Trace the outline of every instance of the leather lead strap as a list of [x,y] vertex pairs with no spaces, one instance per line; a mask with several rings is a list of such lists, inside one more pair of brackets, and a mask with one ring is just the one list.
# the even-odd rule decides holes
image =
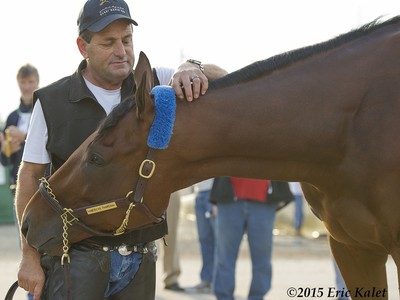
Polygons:
[[63,266],[64,270],[64,288],[65,296],[66,300],[72,300],[72,296],[71,294],[72,288],[70,270],[70,263],[68,262]]
[[18,281],[17,281],[13,283],[9,289],[4,299],[5,300],[12,300],[16,291],[18,287]]

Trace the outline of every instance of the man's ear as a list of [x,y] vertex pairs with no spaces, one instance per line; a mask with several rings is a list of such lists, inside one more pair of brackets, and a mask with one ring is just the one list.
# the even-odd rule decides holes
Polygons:
[[78,48],[80,52],[84,59],[87,59],[88,58],[87,49],[86,51],[87,42],[85,41],[80,37],[78,37],[76,41]]
[[142,119],[144,118],[145,109],[149,109],[151,107],[146,107],[146,104],[152,107],[151,92],[154,85],[154,81],[152,69],[149,61],[146,55],[142,52],[140,52],[139,59],[136,67],[134,72],[134,76],[136,85],[136,91],[135,95],[136,105],[136,110],[137,118]]

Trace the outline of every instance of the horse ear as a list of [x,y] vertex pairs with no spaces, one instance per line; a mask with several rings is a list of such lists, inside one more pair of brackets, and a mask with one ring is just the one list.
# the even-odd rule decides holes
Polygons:
[[139,59],[136,67],[134,72],[134,76],[136,85],[136,92],[135,96],[136,102],[136,113],[138,118],[142,120],[146,105],[146,101],[151,101],[151,91],[154,85],[154,81],[152,69],[149,61],[146,55],[142,52],[140,52]]

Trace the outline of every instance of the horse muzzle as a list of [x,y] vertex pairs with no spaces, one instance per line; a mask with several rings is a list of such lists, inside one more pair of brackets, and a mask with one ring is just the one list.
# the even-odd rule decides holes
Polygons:
[[[40,228],[37,233],[34,228],[37,226],[32,226],[29,218],[25,218],[22,223],[21,228],[21,232],[30,246],[36,249],[39,253],[43,254],[45,253],[51,255],[60,255],[62,252],[62,242],[60,238],[55,234],[47,232],[43,232]],[[54,251],[58,248],[59,250]],[[54,230],[54,228],[51,229]]]

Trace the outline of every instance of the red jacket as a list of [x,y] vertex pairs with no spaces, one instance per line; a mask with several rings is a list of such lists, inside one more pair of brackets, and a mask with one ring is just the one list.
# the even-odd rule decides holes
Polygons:
[[231,177],[230,180],[231,180],[234,192],[237,199],[242,199],[253,200],[261,202],[266,202],[268,188],[269,186],[269,180],[261,180],[257,179],[241,178]]

